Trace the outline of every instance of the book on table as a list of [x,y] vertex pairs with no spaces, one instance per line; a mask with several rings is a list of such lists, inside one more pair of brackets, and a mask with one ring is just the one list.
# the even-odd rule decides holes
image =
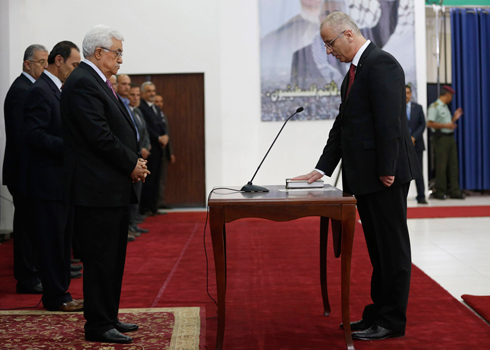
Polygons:
[[324,186],[324,181],[321,179],[315,181],[309,184],[307,180],[293,180],[288,178],[287,180],[286,178],[286,188],[289,189],[300,189],[319,188],[323,188]]

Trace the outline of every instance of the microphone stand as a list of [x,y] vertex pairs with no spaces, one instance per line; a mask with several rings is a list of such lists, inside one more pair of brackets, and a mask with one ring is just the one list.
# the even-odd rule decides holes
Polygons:
[[303,111],[304,109],[303,107],[299,107],[291,116],[287,118],[276,137],[265,155],[254,174],[251,180],[245,185],[241,188],[241,191],[246,192],[269,192],[269,189],[259,186],[251,184],[262,164],[266,158],[274,144],[282,131],[287,122],[294,116],[299,113]]

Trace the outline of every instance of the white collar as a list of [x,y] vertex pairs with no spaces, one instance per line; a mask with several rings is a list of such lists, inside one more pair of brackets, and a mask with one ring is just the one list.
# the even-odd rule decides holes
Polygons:
[[23,76],[24,75],[33,83],[37,80],[35,79],[28,73],[24,71],[22,71]]
[[107,80],[107,79],[100,69],[92,62],[90,60],[86,59],[83,62],[85,63],[94,69],[98,74],[105,83]]
[[44,70],[44,72],[43,73],[47,75],[54,83],[58,88],[61,92],[62,83],[58,77],[54,75],[50,72],[48,70]]
[[371,41],[369,40],[367,40],[361,47],[358,51],[354,57],[352,61],[352,65],[353,63],[357,68],[360,59],[363,53]]

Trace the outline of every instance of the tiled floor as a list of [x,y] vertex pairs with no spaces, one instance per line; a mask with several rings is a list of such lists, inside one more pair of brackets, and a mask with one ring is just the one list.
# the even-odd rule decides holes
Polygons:
[[[408,224],[410,233],[412,250],[412,262],[421,269],[456,298],[461,301],[461,294],[490,295],[490,209],[487,217],[477,218],[409,219]],[[429,206],[453,206],[490,205],[490,196],[484,196],[476,194],[461,200],[429,200]],[[413,198],[409,202],[409,207],[419,206]]]

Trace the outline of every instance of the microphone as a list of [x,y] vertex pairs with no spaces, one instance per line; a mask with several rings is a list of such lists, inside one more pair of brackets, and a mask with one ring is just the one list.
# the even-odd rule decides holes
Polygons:
[[252,182],[261,166],[279,136],[287,122],[294,116],[298,113],[302,112],[304,109],[303,107],[299,107],[293,114],[286,119],[284,123],[276,137],[259,165],[252,178],[248,183],[241,188],[241,191],[248,192],[268,192],[270,191],[266,188],[259,186],[253,185]]

